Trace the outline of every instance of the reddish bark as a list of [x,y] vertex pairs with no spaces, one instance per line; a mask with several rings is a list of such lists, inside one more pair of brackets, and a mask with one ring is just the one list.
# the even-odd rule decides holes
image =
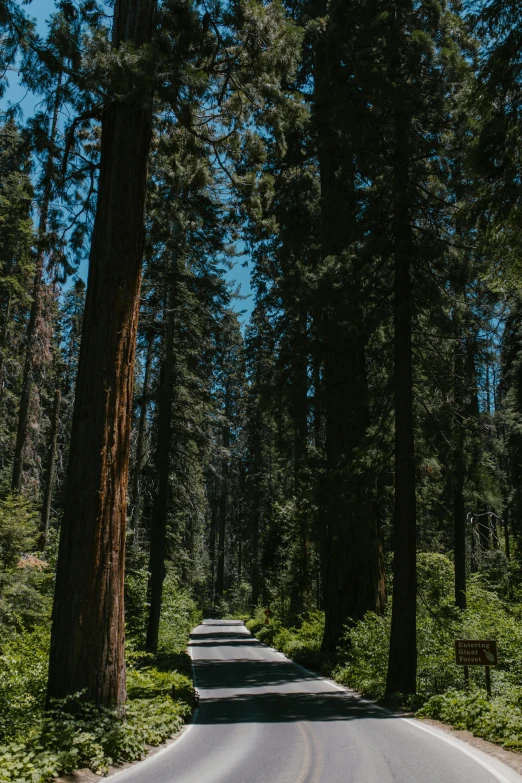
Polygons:
[[42,508],[40,549],[44,550],[47,545],[50,517],[53,485],[54,481],[59,419],[61,396],[59,388],[55,393],[55,397],[52,417],[45,488]]
[[[91,248],[88,285],[79,362],[53,614],[48,690],[48,698],[59,698],[83,690],[86,699],[102,705],[119,705],[125,700],[124,617],[123,594],[127,488],[134,367],[144,233],[144,217],[152,117],[152,88],[144,88],[122,101],[116,100],[108,104],[103,113],[100,173],[97,208]],[[113,36],[114,47],[127,40],[139,46],[152,41],[156,0],[116,0]]]

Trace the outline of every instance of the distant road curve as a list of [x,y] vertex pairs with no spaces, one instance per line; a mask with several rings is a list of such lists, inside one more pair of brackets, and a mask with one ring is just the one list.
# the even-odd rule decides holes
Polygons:
[[192,632],[190,647],[200,704],[193,721],[178,740],[163,751],[115,776],[122,783],[522,783],[522,777],[495,759],[419,721],[397,717],[363,700],[331,682],[313,676],[278,653],[262,645],[237,621],[206,620]]

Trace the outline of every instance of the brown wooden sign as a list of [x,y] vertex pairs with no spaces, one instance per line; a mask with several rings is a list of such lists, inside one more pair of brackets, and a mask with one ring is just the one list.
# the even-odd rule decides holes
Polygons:
[[456,664],[466,666],[474,665],[491,666],[497,665],[498,661],[497,654],[497,643],[493,640],[455,640]]

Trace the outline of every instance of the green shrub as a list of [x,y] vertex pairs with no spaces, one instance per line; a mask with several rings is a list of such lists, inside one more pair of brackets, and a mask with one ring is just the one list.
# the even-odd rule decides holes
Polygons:
[[125,578],[125,612],[126,634],[126,644],[129,649],[143,649],[145,644],[149,604],[147,598],[147,589],[149,574],[145,566],[133,563],[131,567],[126,567]]
[[324,613],[319,611],[313,612],[300,618],[297,624],[290,628],[285,627],[278,616],[271,617],[268,625],[262,608],[257,608],[254,618],[246,622],[246,627],[262,642],[279,650],[303,666],[329,674],[328,657],[320,652],[321,643],[324,630]]
[[166,694],[134,699],[128,702],[123,715],[118,711],[101,708],[81,701],[77,696],[55,703],[52,709],[41,716],[39,732],[33,732],[32,741],[0,748],[0,783],[45,783],[57,775],[66,774],[78,768],[87,767],[99,774],[106,773],[110,765],[118,761],[131,761],[142,758],[146,752],[147,745],[158,745],[173,735],[180,729],[191,710],[189,705]]
[[[24,718],[17,723],[18,733],[14,741],[0,747],[0,783],[46,783],[57,775],[66,774],[84,766],[102,775],[110,765],[116,762],[140,759],[145,755],[147,746],[160,744],[177,732],[191,712],[194,701],[194,692],[191,680],[181,672],[162,670],[161,665],[167,659],[159,657],[159,669],[153,656],[142,656],[140,667],[128,670],[128,699],[123,712],[101,708],[82,701],[78,695],[54,703],[53,708],[47,712],[43,710],[46,667],[40,682],[40,690],[32,704],[29,699],[20,710]],[[8,731],[2,742],[13,740]],[[21,687],[19,692],[28,698],[28,691]],[[11,725],[15,725],[11,709]]]
[[37,514],[30,502],[22,496],[12,494],[0,501],[0,626],[2,630],[0,644],[24,628],[31,628],[36,624],[49,619],[53,577],[45,562],[35,553],[38,535]]
[[266,617],[264,613],[264,607],[258,606],[255,610],[252,618],[246,621],[245,626],[252,634],[257,636],[258,632],[265,626]]
[[382,696],[386,675],[388,657],[390,626],[390,612],[388,608],[384,616],[379,616],[369,611],[363,620],[346,630],[340,646],[340,661],[333,674],[334,678],[339,682],[373,696],[377,697]]
[[9,742],[20,742],[32,731],[44,706],[48,668],[49,630],[43,626],[38,626],[32,631],[18,634],[4,645],[0,657],[0,745]]
[[417,714],[420,718],[425,717],[440,720],[457,728],[470,731],[475,735],[509,748],[522,751],[522,711],[520,707],[521,691],[512,691],[509,698],[488,699],[485,691],[480,689],[461,690],[451,689],[444,693],[433,696]]
[[[177,654],[153,657],[153,665],[141,665],[137,668],[129,668],[127,674],[127,694],[129,700],[170,696],[180,699],[189,704],[193,704],[194,692],[191,677],[191,665],[190,658],[187,653]],[[176,669],[172,669],[173,665],[176,665]]]
[[161,616],[159,635],[159,650],[168,652],[179,651],[185,648],[190,631],[201,622],[202,615],[188,590],[180,588],[177,578],[172,573],[168,573],[164,581]]

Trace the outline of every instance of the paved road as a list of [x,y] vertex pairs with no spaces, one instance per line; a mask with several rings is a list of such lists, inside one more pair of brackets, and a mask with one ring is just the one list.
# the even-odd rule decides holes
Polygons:
[[315,677],[257,641],[237,622],[208,620],[193,631],[190,647],[197,686],[201,699],[195,720],[178,740],[166,750],[118,775],[118,783],[495,783],[522,783],[522,777],[490,757],[418,722],[397,717],[324,680]]

